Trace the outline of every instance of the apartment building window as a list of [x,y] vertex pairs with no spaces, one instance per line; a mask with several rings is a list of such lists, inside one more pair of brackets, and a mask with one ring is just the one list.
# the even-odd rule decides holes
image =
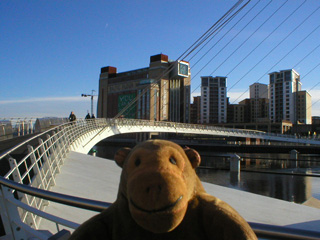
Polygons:
[[273,74],[271,75],[270,76],[270,83],[274,83],[274,74]]
[[202,78],[202,86],[208,86],[208,78]]

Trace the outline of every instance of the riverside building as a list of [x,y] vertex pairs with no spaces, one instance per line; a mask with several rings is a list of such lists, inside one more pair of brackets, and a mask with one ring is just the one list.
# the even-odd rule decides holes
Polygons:
[[249,86],[250,92],[250,120],[248,121],[253,122],[264,121],[268,119],[269,113],[269,88],[267,84],[255,83]]
[[201,123],[207,124],[211,124],[226,123],[227,119],[227,86],[226,88],[227,78],[223,77],[202,76],[201,79]]
[[270,95],[269,108],[270,118],[271,122],[281,122],[282,120],[286,120],[291,122],[295,124],[299,122],[304,123],[311,123],[311,98],[310,94],[305,91],[301,91],[301,87],[300,76],[293,68],[288,70],[283,70],[276,72],[269,73],[269,85]]
[[119,117],[152,120],[169,121],[190,123],[190,67],[188,62],[180,60],[178,61],[170,61],[167,55],[161,54],[150,56],[150,62],[149,66],[144,68],[118,73],[116,67],[109,66],[101,68],[99,83],[98,108],[98,117],[103,118],[108,118]]

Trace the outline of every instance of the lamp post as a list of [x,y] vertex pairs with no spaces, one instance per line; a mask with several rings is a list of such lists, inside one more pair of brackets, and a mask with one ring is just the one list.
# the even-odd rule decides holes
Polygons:
[[91,97],[91,118],[93,115],[93,102],[94,96],[98,96],[96,95],[94,95],[95,90],[92,90],[91,94],[81,94],[82,97]]

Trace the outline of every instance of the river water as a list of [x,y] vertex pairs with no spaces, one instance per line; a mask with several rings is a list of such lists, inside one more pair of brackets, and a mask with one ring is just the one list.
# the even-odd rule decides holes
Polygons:
[[230,158],[224,157],[227,153],[214,154],[204,153],[200,153],[202,160],[202,166],[197,171],[198,175],[202,181],[245,191],[275,198],[297,203],[302,203],[313,197],[320,200],[320,155],[298,155],[298,160],[291,159],[289,154],[271,154],[263,153],[255,154],[249,153],[239,154],[242,160],[239,173],[229,171],[230,165]]
[[205,169],[198,169],[197,171],[198,175],[202,181],[224,186],[249,192],[284,200],[297,203],[303,203],[311,197],[317,198],[320,201],[320,177],[301,176],[293,175],[285,175],[255,172],[241,172],[238,174],[223,170]]

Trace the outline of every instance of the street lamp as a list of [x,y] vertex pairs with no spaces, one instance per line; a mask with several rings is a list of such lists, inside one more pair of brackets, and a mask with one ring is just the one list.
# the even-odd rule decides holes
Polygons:
[[97,92],[94,90],[92,90],[91,94],[81,94],[82,97],[91,97],[91,118],[93,115],[93,102],[94,96],[98,96],[93,94],[95,93],[93,92]]

